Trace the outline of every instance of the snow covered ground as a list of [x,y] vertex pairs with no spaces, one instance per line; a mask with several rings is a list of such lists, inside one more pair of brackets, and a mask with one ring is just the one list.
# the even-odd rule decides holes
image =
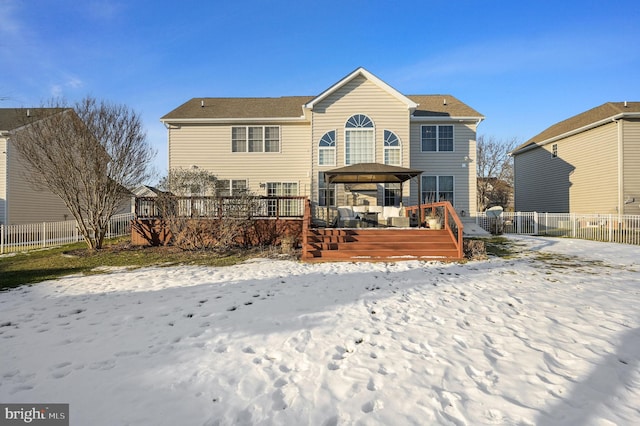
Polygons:
[[0,402],[70,403],[71,425],[463,425],[609,425],[640,424],[640,247],[562,239],[514,237],[523,252],[516,258],[453,264],[430,262],[301,264],[296,262],[259,259],[229,268],[187,267],[153,268],[85,277],[75,276],[0,293]]

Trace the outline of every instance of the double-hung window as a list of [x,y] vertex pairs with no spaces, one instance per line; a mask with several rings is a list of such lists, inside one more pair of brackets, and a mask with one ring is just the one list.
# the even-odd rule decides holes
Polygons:
[[422,199],[424,203],[430,203],[448,201],[453,205],[454,203],[454,176],[422,176]]
[[384,164],[390,165],[401,166],[401,152],[400,141],[396,134],[388,130],[384,130]]
[[361,163],[371,163],[375,162],[375,131],[373,122],[366,115],[360,114],[356,114],[348,119],[345,125],[345,165],[349,165]]
[[[397,166],[401,166],[401,152],[400,141],[396,134],[388,130],[384,130],[384,164]],[[398,183],[386,183],[384,186],[384,206],[396,206],[400,205],[401,199],[401,185]]]
[[324,134],[320,140],[318,146],[318,165],[323,166],[335,166],[336,162],[336,134],[335,129]]
[[276,126],[236,126],[232,128],[232,152],[280,152],[280,128]]
[[216,182],[216,188],[217,196],[234,196],[241,195],[247,191],[247,180],[229,179],[218,179]]
[[318,175],[318,204],[321,206],[335,206],[335,193],[336,193],[335,189],[336,185],[334,184],[328,184],[325,180],[324,172],[320,172]]
[[421,146],[423,152],[450,152],[454,151],[454,136],[453,125],[423,125],[421,128]]

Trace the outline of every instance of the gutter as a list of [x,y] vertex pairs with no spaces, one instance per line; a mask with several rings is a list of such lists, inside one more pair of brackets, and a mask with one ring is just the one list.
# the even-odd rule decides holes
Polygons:
[[544,146],[559,140],[591,129],[612,122],[616,122],[621,119],[628,118],[640,118],[640,112],[635,112],[631,113],[621,113],[595,122],[548,139],[541,142],[532,141],[531,144],[516,151],[515,150],[509,153],[511,156],[523,153],[537,147]]
[[256,117],[248,118],[196,118],[160,119],[161,122],[167,124],[175,123],[194,124],[215,124],[253,122],[257,123],[274,122],[301,122],[308,121],[304,115],[299,117],[262,117],[254,118]]
[[477,117],[479,116],[433,116],[417,117],[412,115],[409,119],[413,122],[427,122],[450,121],[474,121],[478,124],[486,118],[483,116]]

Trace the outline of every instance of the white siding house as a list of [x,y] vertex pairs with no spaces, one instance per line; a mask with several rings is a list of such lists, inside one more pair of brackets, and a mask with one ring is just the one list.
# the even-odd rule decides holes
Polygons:
[[[223,184],[224,194],[232,194],[235,189],[247,189],[259,195],[307,195],[315,205],[336,205],[365,202],[370,205],[415,205],[419,199],[438,201],[449,200],[459,213],[475,212],[476,206],[476,129],[484,116],[451,95],[404,95],[363,68],[358,68],[316,96],[295,96],[275,98],[193,98],[161,118],[168,130],[170,169],[198,167],[213,172]],[[327,192],[323,180],[323,172],[357,163],[379,163],[424,171],[421,178],[422,194],[418,194],[418,184],[414,179],[400,189],[380,184],[353,186],[338,185]]]
[[52,193],[45,189],[35,186],[23,162],[14,148],[11,141],[12,135],[19,131],[26,121],[24,117],[29,116],[32,120],[50,114],[53,110],[46,108],[0,108],[0,224],[9,225],[58,221],[72,219],[71,215],[61,199]]
[[514,150],[515,209],[521,211],[531,211],[557,213],[608,214],[640,214],[640,115],[640,102],[609,102],[553,125]]

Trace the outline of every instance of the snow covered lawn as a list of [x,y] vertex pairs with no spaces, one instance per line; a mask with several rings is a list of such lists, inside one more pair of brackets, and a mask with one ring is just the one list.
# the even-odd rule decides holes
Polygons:
[[307,264],[261,259],[225,268],[193,267],[152,268],[87,277],[70,277],[0,293],[0,402],[70,403],[71,425],[425,425],[429,424],[586,425],[640,424],[640,247],[562,239],[514,237],[522,250],[520,257],[455,264],[428,262]]

